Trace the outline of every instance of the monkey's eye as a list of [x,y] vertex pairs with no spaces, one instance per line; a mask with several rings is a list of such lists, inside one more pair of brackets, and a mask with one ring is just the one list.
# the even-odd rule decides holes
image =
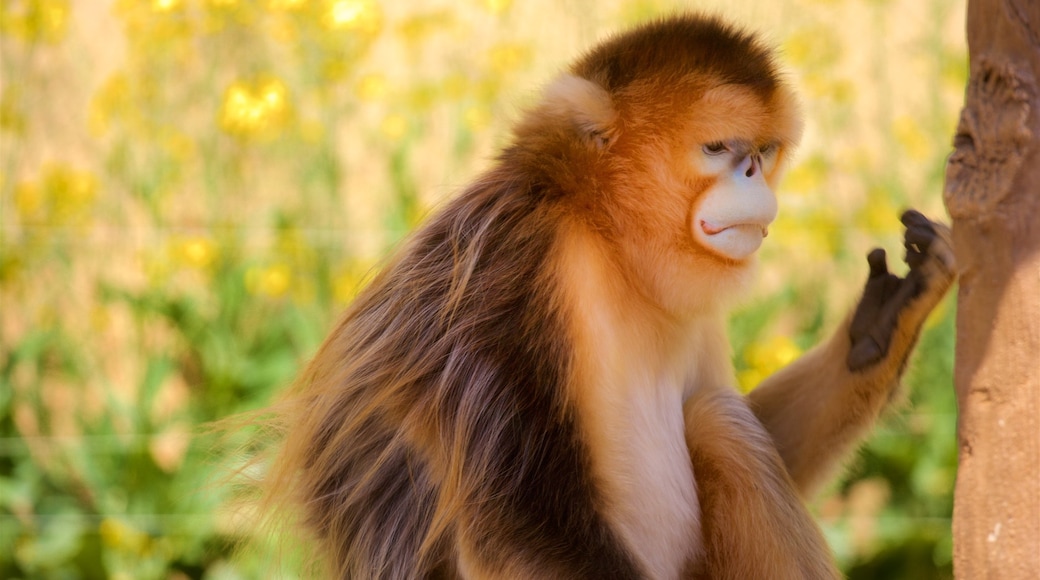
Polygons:
[[778,158],[778,154],[781,148],[779,143],[775,142],[771,142],[764,145],[759,148],[759,154],[762,161],[762,168],[767,173],[771,173],[777,162]]
[[728,150],[725,144],[721,142],[712,142],[703,145],[702,150],[705,154],[714,156],[719,155]]

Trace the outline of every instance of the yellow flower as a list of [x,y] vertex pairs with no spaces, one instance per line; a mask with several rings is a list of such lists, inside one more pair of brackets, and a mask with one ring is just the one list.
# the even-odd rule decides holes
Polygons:
[[514,43],[501,43],[491,48],[489,55],[490,64],[492,69],[499,73],[503,73],[518,69],[526,65],[531,60],[530,48],[526,45]]
[[893,124],[893,133],[896,140],[912,159],[920,161],[928,157],[931,150],[931,144],[929,139],[920,125],[915,119],[909,116],[900,116]]
[[795,66],[808,69],[825,68],[836,63],[841,55],[842,49],[841,43],[831,30],[822,25],[812,25],[801,29],[788,37],[783,43],[781,49],[786,61]]
[[382,24],[382,15],[378,6],[372,0],[331,0],[328,4],[324,15],[323,22],[328,29],[335,30],[351,30],[373,35],[378,33]]
[[436,84],[429,82],[416,82],[412,88],[408,91],[406,102],[408,106],[417,111],[421,111],[429,108],[435,104],[439,98],[438,89],[439,88]]
[[327,127],[323,124],[314,120],[305,120],[300,123],[299,128],[299,135],[304,141],[310,144],[317,144],[323,141],[326,136]]
[[98,183],[93,174],[62,165],[52,167],[51,173],[45,175],[44,184],[50,191],[55,216],[60,222],[65,223],[80,221],[94,204],[94,200],[98,192]]
[[0,30],[5,36],[10,35],[27,42],[35,42],[40,41],[53,44],[59,42],[63,39],[68,28],[70,9],[69,0],[37,0],[26,2],[15,2],[16,8],[12,8],[10,2],[0,3]]
[[470,87],[469,79],[465,76],[456,72],[450,74],[445,78],[441,89],[444,95],[450,99],[458,99],[464,96]]
[[44,198],[41,190],[39,186],[32,182],[21,182],[16,185],[14,191],[14,197],[15,207],[20,218],[24,221],[33,221],[39,218],[44,206]]
[[8,283],[13,283],[19,280],[25,266],[25,259],[21,252],[17,252],[14,247],[7,247],[5,252],[0,252],[0,285]]
[[770,237],[774,236],[798,255],[813,259],[823,259],[832,257],[843,244],[842,234],[843,230],[833,214],[833,210],[826,208],[813,208],[800,211],[783,211],[770,228]]
[[181,164],[188,162],[196,153],[196,145],[195,141],[185,134],[177,130],[164,131],[160,139],[161,146],[164,152],[168,153],[171,159]]
[[277,42],[284,45],[293,45],[297,43],[298,36],[298,32],[292,19],[283,15],[278,15],[272,19],[268,24],[269,28],[269,35]]
[[360,100],[367,101],[375,101],[384,97],[387,92],[388,84],[385,76],[378,73],[363,75],[357,83],[355,93]]
[[149,538],[147,534],[125,521],[107,516],[101,522],[99,526],[99,533],[104,544],[117,550],[140,555],[145,553],[148,548]]
[[276,11],[291,11],[300,9],[305,5],[307,0],[268,0],[267,5],[269,10]]
[[480,78],[472,84],[472,93],[476,100],[481,103],[489,106],[493,106],[499,103],[503,88],[503,83],[501,79],[491,75]]
[[38,182],[28,181],[22,182],[15,186],[14,197],[16,211],[22,220],[48,223],[54,225],[82,224],[92,210],[97,191],[97,179],[92,173],[74,168],[64,163],[49,163],[44,165]]
[[111,327],[112,316],[109,309],[99,304],[95,304],[90,308],[89,312],[90,328],[96,332],[100,333]]
[[621,16],[624,23],[631,25],[645,22],[654,19],[670,8],[665,0],[630,0],[622,4],[623,8]]
[[848,104],[852,102],[855,96],[856,91],[854,83],[846,79],[833,79],[829,85],[826,96],[833,100],[836,104]]
[[266,106],[269,112],[279,112],[287,107],[287,89],[282,81],[275,79],[267,79],[261,83],[258,90],[261,102]]
[[951,307],[951,303],[955,300],[954,294],[949,294],[942,300],[938,304],[927,317],[924,326],[924,330],[930,330],[935,327],[943,321],[947,315]]
[[24,134],[27,124],[27,119],[22,106],[23,102],[21,92],[18,87],[13,87],[9,85],[3,88],[2,94],[0,94],[0,130],[8,131],[17,135]]
[[438,31],[450,28],[454,20],[451,12],[447,10],[442,10],[418,15],[404,19],[397,27],[397,31],[407,43],[415,44]]
[[150,286],[161,286],[167,284],[171,270],[169,261],[162,252],[142,252],[139,256],[142,271]]
[[961,91],[966,86],[969,74],[968,59],[966,54],[960,52],[947,55],[941,60],[940,71],[940,77],[946,87],[952,90]]
[[257,12],[253,2],[244,2],[240,0],[204,0],[204,12],[200,21],[201,26],[198,30],[207,35],[219,35],[230,26],[238,25],[251,28],[256,26],[255,20]]
[[805,74],[802,78],[802,86],[805,94],[814,99],[828,99],[839,105],[846,105],[852,102],[856,95],[856,85],[846,79],[835,79],[833,72],[827,69],[817,68]]
[[487,127],[491,120],[491,116],[488,110],[482,107],[473,106],[468,108],[464,113],[464,120],[466,125],[470,130],[477,131],[481,130]]
[[317,259],[317,255],[314,248],[308,242],[308,241],[298,228],[291,226],[280,228],[278,232],[275,246],[276,254],[286,259],[295,264],[297,268],[306,267],[313,264]]
[[155,11],[160,12],[168,12],[176,9],[181,5],[181,0],[153,0],[152,6]]
[[89,108],[88,125],[91,132],[97,136],[103,136],[112,121],[127,112],[134,109],[131,105],[131,95],[130,82],[126,75],[121,73],[116,73],[105,80],[101,86],[93,95]]
[[755,367],[772,372],[778,370],[795,360],[802,352],[790,337],[783,335],[776,335],[767,340],[754,343],[746,350],[745,357],[748,362]]
[[512,0],[483,0],[482,3],[486,9],[495,14],[501,14],[510,8],[512,4]]
[[801,350],[789,336],[777,335],[763,341],[757,341],[748,346],[744,352],[744,359],[749,368],[738,374],[738,380],[742,389],[746,391],[750,390],[756,386],[763,380],[792,362],[800,356]]
[[221,127],[230,134],[241,136],[271,136],[285,126],[291,114],[291,104],[288,88],[279,78],[269,77],[253,83],[239,82],[232,83],[225,92],[220,117]]
[[264,267],[252,267],[246,273],[245,283],[247,291],[254,295],[276,298],[285,295],[291,286],[292,274],[289,267],[284,264],[275,264]]
[[827,179],[830,168],[827,160],[823,155],[815,154],[790,170],[783,178],[781,189],[785,192],[789,192],[797,194],[804,194],[820,190]]
[[175,239],[171,247],[171,258],[175,263],[199,270],[206,270],[215,263],[218,255],[218,250],[215,243],[209,237],[199,236],[193,236]]
[[855,86],[850,81],[843,79],[835,79],[833,70],[829,68],[819,67],[805,74],[801,80],[804,92],[813,98],[820,99],[829,99],[838,104],[849,104],[855,96]]
[[403,116],[399,114],[390,114],[382,122],[380,128],[381,132],[388,138],[394,140],[402,138],[407,132],[409,124],[407,119]]
[[333,283],[333,297],[336,302],[344,305],[350,302],[356,296],[358,288],[358,278],[351,271],[344,271],[334,278]]
[[873,188],[868,193],[868,198],[863,209],[857,215],[857,223],[873,234],[880,235],[898,234],[902,228],[898,218],[899,210],[891,200],[887,192],[879,188]]
[[741,391],[745,393],[749,392],[761,383],[766,378],[760,370],[756,369],[745,369],[737,373],[738,385]]
[[188,8],[183,0],[114,0],[113,10],[123,25],[124,37],[127,42],[126,53],[135,60],[147,62],[153,57],[161,54],[165,57],[186,58],[195,51],[194,38],[196,30],[195,19],[189,17]]
[[368,278],[373,272],[377,265],[369,261],[361,260],[348,262],[340,267],[332,282],[333,297],[337,304],[344,305],[352,301],[360,290],[364,288]]

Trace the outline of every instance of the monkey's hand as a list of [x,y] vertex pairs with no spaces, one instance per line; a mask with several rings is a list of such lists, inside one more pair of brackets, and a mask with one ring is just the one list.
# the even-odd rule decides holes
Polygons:
[[920,328],[928,314],[948,290],[955,278],[956,265],[949,230],[946,226],[929,220],[917,211],[909,210],[902,215],[901,220],[906,227],[904,242],[906,253],[905,260],[910,269],[903,279],[888,271],[884,249],[875,249],[867,256],[870,272],[863,295],[856,309],[849,327],[850,348],[845,362],[850,371],[865,371],[885,360],[897,360],[900,368],[909,354]]

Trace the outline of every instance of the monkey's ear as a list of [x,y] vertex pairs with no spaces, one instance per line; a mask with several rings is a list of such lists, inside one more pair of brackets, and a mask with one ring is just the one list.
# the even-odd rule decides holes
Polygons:
[[612,144],[618,133],[617,120],[618,116],[608,92],[593,82],[577,76],[566,74],[559,77],[546,88],[542,104],[551,115],[567,122],[573,127],[582,141],[596,148],[605,149]]

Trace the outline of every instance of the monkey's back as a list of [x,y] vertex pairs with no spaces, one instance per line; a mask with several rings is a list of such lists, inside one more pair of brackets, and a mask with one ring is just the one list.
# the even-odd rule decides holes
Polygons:
[[482,561],[507,563],[519,553],[558,555],[554,571],[570,576],[635,577],[635,568],[598,513],[587,453],[563,394],[569,371],[568,339],[547,276],[555,232],[547,230],[544,212],[556,212],[553,187],[505,163],[448,205],[414,235],[398,256],[368,285],[321,348],[297,386],[286,440],[270,480],[273,493],[287,498],[337,577],[403,577],[454,575],[455,537],[467,536]]

